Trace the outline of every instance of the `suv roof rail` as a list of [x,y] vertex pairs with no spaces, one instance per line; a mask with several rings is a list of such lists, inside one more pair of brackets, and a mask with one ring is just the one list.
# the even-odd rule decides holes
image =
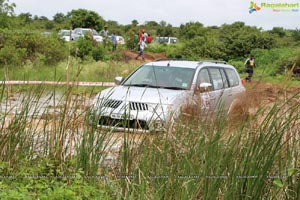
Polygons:
[[175,58],[159,58],[154,60],[151,62],[165,61],[178,61],[183,60],[185,59]]
[[159,58],[152,61],[155,62],[167,60],[171,60],[167,58]]
[[227,64],[227,62],[222,60],[200,60],[199,63],[200,64],[204,62],[209,62],[217,64]]

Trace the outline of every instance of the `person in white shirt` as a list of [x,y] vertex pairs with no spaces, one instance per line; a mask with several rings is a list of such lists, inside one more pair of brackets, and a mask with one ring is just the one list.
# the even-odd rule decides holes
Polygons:
[[147,46],[145,41],[143,40],[142,39],[139,43],[138,54],[135,59],[137,59],[141,56],[143,60],[145,60],[144,57],[144,48]]

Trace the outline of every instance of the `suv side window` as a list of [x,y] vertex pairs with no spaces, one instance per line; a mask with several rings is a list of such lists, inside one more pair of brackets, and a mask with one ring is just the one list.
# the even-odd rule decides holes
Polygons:
[[225,73],[224,69],[220,69],[220,70],[222,77],[225,89],[226,88],[230,87],[229,86],[229,84]]
[[239,84],[239,79],[236,73],[233,69],[227,69],[229,68],[225,69],[225,71],[227,75],[229,82],[230,87],[238,86]]
[[209,75],[207,68],[204,68],[203,70],[202,68],[198,74],[197,81],[197,86],[198,88],[201,83],[211,83]]
[[[200,90],[198,91],[203,92],[205,91],[201,91],[200,86],[201,83],[209,83],[211,84],[209,73],[207,68],[204,68],[200,70],[197,77],[196,86],[196,90]],[[208,89],[209,91],[212,90],[210,86]]]
[[208,72],[206,68],[203,69],[202,68],[198,75],[198,85],[200,85],[202,83],[210,83],[210,80]]
[[220,68],[209,68],[209,70],[212,80],[212,82],[214,90],[219,90],[224,88],[224,84],[222,75],[219,69]]

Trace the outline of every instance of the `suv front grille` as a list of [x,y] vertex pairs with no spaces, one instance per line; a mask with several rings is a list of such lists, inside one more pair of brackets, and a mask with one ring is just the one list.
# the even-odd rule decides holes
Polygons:
[[[129,102],[129,110],[144,111],[145,111],[149,110],[149,105],[146,103],[133,102]],[[115,109],[119,107],[122,103],[122,101],[118,100],[109,100],[111,99],[104,101],[103,105],[101,106],[106,107],[113,108]]]
[[130,110],[146,111],[148,110],[148,104],[144,103],[132,102],[130,102],[129,106]]
[[148,130],[149,128],[146,122],[147,121],[139,120],[131,120],[117,119],[113,119],[109,117],[101,116],[103,117],[100,117],[98,124],[104,126],[112,126],[125,128],[140,129]]

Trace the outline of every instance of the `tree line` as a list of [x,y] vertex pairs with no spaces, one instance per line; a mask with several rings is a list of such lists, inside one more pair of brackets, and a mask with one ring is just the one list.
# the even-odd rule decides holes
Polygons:
[[[22,13],[18,15],[14,14],[14,9],[17,5],[6,0],[0,0],[0,65],[22,65],[28,62],[36,62],[48,65],[53,65],[65,59],[69,52],[69,46],[63,41],[57,39],[56,33],[61,29],[73,29],[77,27],[83,27],[92,28],[98,31],[102,30],[104,26],[108,26],[111,33],[113,31],[120,35],[124,36],[127,42],[127,46],[121,48],[134,49],[133,35],[138,33],[140,29],[144,29],[153,36],[170,36],[177,37],[180,41],[178,45],[160,46],[150,46],[147,51],[158,52],[165,51],[168,57],[188,59],[196,60],[201,59],[221,59],[226,60],[239,59],[243,59],[249,55],[254,49],[264,49],[269,50],[273,48],[288,47],[295,47],[299,45],[300,37],[300,30],[287,30],[281,27],[275,27],[271,30],[266,30],[253,26],[249,26],[242,22],[235,22],[231,24],[224,24],[220,26],[205,26],[199,22],[188,22],[176,28],[164,21],[159,22],[151,21],[147,21],[141,24],[136,20],[132,20],[131,24],[121,25],[117,21],[105,20],[98,13],[84,9],[80,9],[72,10],[66,14],[62,13],[55,14],[51,20],[44,16],[34,16],[30,13]],[[73,43],[71,49],[71,54],[82,59],[86,59],[91,57],[95,60],[116,59],[122,56],[112,55],[106,43],[98,44],[88,40],[80,40]],[[53,33],[51,37],[46,37],[41,33],[46,31]]]

